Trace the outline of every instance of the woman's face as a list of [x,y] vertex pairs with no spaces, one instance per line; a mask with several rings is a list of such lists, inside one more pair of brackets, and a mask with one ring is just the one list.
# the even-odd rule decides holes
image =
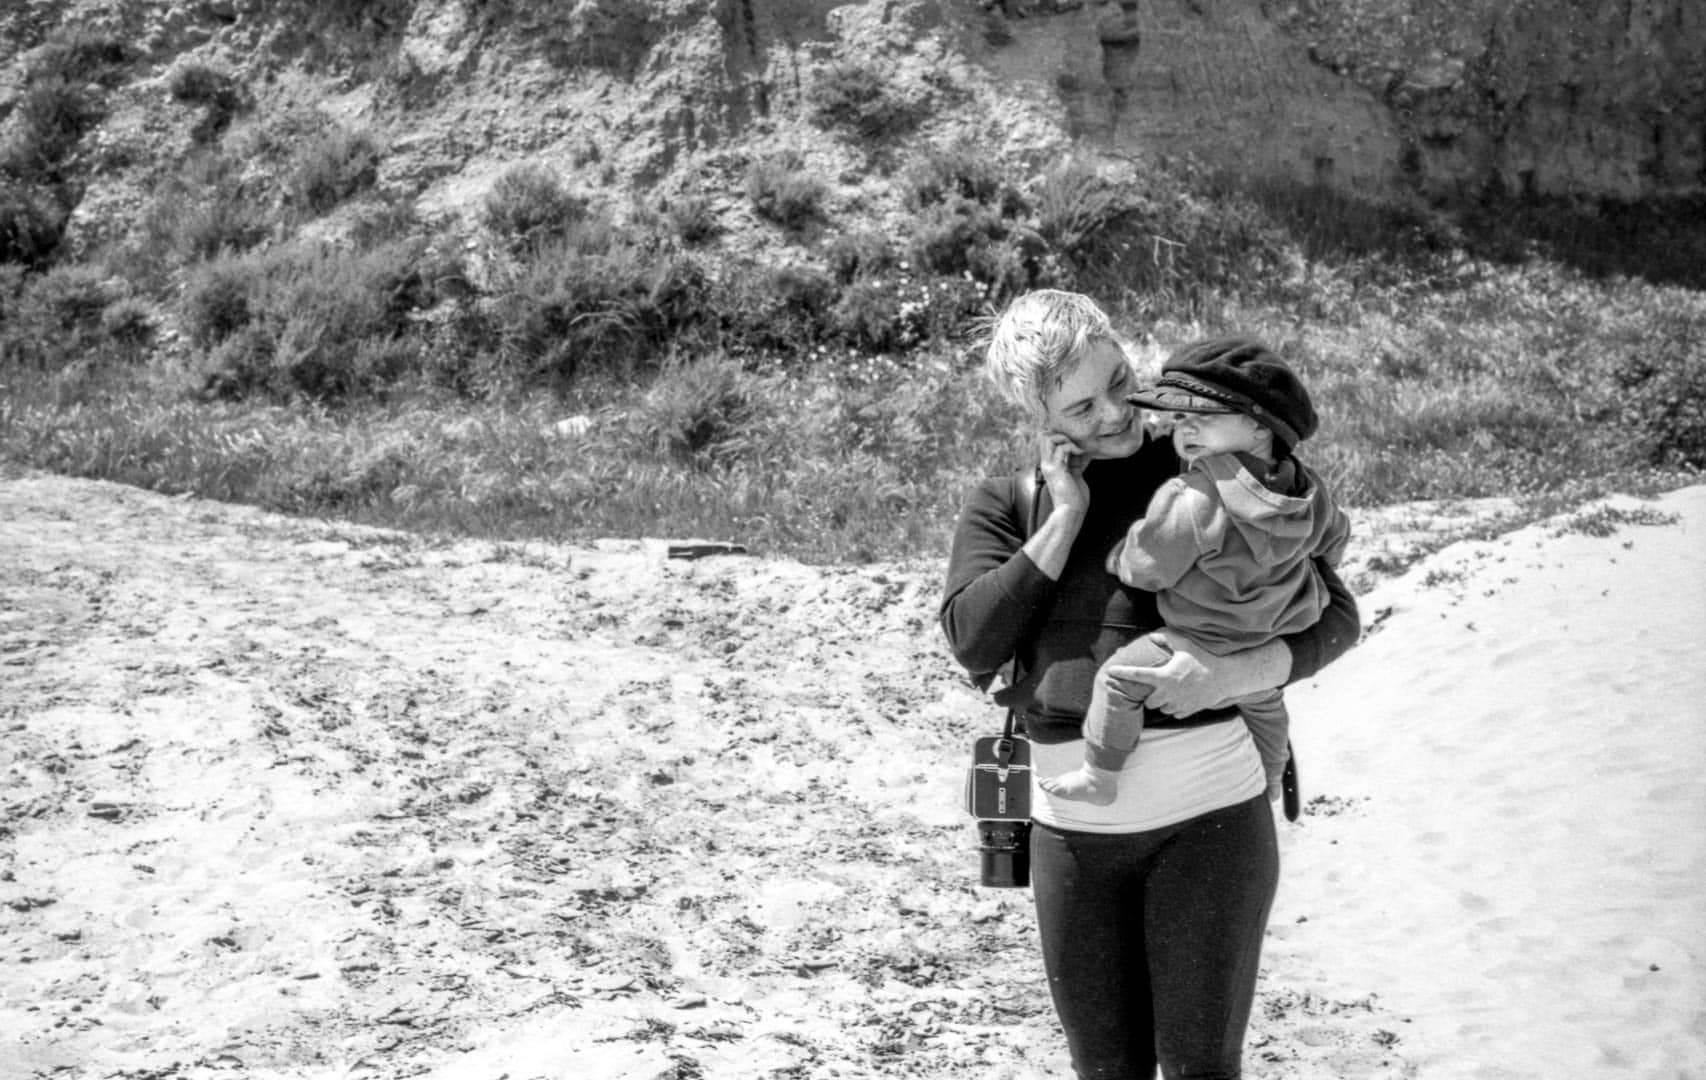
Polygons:
[[1116,459],[1130,456],[1140,448],[1144,439],[1139,409],[1124,399],[1135,390],[1133,372],[1121,348],[1110,342],[1098,342],[1091,346],[1077,368],[1044,398],[1043,427],[1072,439],[1083,456],[1092,459]]

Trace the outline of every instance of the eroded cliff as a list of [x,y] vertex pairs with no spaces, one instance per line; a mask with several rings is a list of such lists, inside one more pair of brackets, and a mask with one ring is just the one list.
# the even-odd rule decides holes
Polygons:
[[300,0],[31,0],[0,14],[0,135],[16,130],[30,60],[57,29],[115,30],[133,51],[127,81],[106,92],[98,124],[83,144],[74,234],[89,236],[136,207],[154,162],[177,161],[195,148],[197,110],[166,92],[173,72],[193,63],[232,73],[253,115],[302,109],[374,132],[385,144],[380,180],[431,215],[465,212],[498,174],[518,161],[540,160],[606,191],[703,189],[739,227],[738,175],[752,156],[782,149],[802,155],[847,204],[881,207],[880,163],[853,140],[829,137],[803,121],[803,102],[826,67],[850,58],[871,69],[923,119],[911,136],[921,142],[971,137],[1003,153],[1046,160],[1073,140],[1109,149],[1192,154],[1236,173],[1332,183],[1358,192],[1473,197],[1485,191],[1631,201],[1706,195],[1706,6],[1694,0],[1346,0],[764,0],[372,0],[355,6]]

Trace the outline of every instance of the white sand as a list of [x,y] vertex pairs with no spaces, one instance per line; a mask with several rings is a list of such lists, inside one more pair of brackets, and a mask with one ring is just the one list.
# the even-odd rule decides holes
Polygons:
[[[933,618],[941,564],[819,569],[748,557],[668,564],[658,541],[564,547],[447,544],[32,473],[0,477],[0,1080],[177,1077],[643,1080],[900,1077],[1054,1080],[1068,1071],[1037,960],[1028,893],[977,888],[974,835],[958,804],[966,743],[996,720],[947,659]],[[1706,815],[1706,486],[1613,509],[1677,519],[1592,537],[1551,524],[1440,551],[1361,600],[1374,636],[1291,698],[1310,815],[1281,831],[1285,862],[1246,1063],[1255,1080],[1706,1079],[1706,860],[1698,826]],[[1494,521],[1511,507],[1492,504],[1365,515],[1352,562],[1398,557],[1454,513]]]
[[1601,538],[1539,524],[1492,542],[1459,543],[1362,599],[1365,624],[1380,619],[1379,631],[1316,682],[1290,696],[1306,789],[1329,800],[1289,835],[1268,963],[1275,975],[1370,994],[1407,1021],[1397,1033],[1422,1078],[1547,1079],[1565,1077],[1706,1078],[1706,528],[1706,488],[1692,488],[1651,504],[1619,499],[1616,508],[1679,515],[1672,526],[1629,525]]

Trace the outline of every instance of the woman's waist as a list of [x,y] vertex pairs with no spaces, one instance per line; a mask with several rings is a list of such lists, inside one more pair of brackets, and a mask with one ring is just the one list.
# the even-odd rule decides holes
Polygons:
[[1105,807],[1053,797],[1037,782],[1081,766],[1083,749],[1078,741],[1035,745],[1032,762],[1032,819],[1051,827],[1073,831],[1116,833],[1136,832],[1165,827],[1251,799],[1264,791],[1266,784],[1262,761],[1243,722],[1224,722],[1189,729],[1145,730],[1122,772],[1115,801]]
[[[1080,738],[1084,718],[1082,713],[1056,713],[1034,704],[1014,708],[1018,728],[1034,742],[1042,744],[1052,744]],[[1170,730],[1194,728],[1242,719],[1238,709],[1230,706],[1205,710],[1186,716],[1177,717],[1149,709],[1144,714],[1144,730]]]
[[[1097,673],[1103,661],[1130,637],[1099,643],[1100,647],[1073,655],[1056,655],[1042,660],[1014,687],[997,695],[999,703],[1019,713],[1033,739],[1052,742],[1076,737],[1090,706]],[[1156,710],[1145,710],[1145,726],[1156,728],[1188,728],[1221,722],[1238,716],[1233,708],[1216,708],[1181,717],[1175,717]]]

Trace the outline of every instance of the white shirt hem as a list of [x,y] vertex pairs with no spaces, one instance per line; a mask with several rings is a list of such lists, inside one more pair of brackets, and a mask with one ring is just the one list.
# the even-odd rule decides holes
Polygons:
[[1265,772],[1254,743],[1242,719],[1187,728],[1146,729],[1122,771],[1116,799],[1106,807],[1056,798],[1041,789],[1038,781],[1073,770],[1083,764],[1083,740],[1047,745],[1033,744],[1032,820],[1060,830],[1102,833],[1129,833],[1158,829],[1246,801],[1266,791]]

